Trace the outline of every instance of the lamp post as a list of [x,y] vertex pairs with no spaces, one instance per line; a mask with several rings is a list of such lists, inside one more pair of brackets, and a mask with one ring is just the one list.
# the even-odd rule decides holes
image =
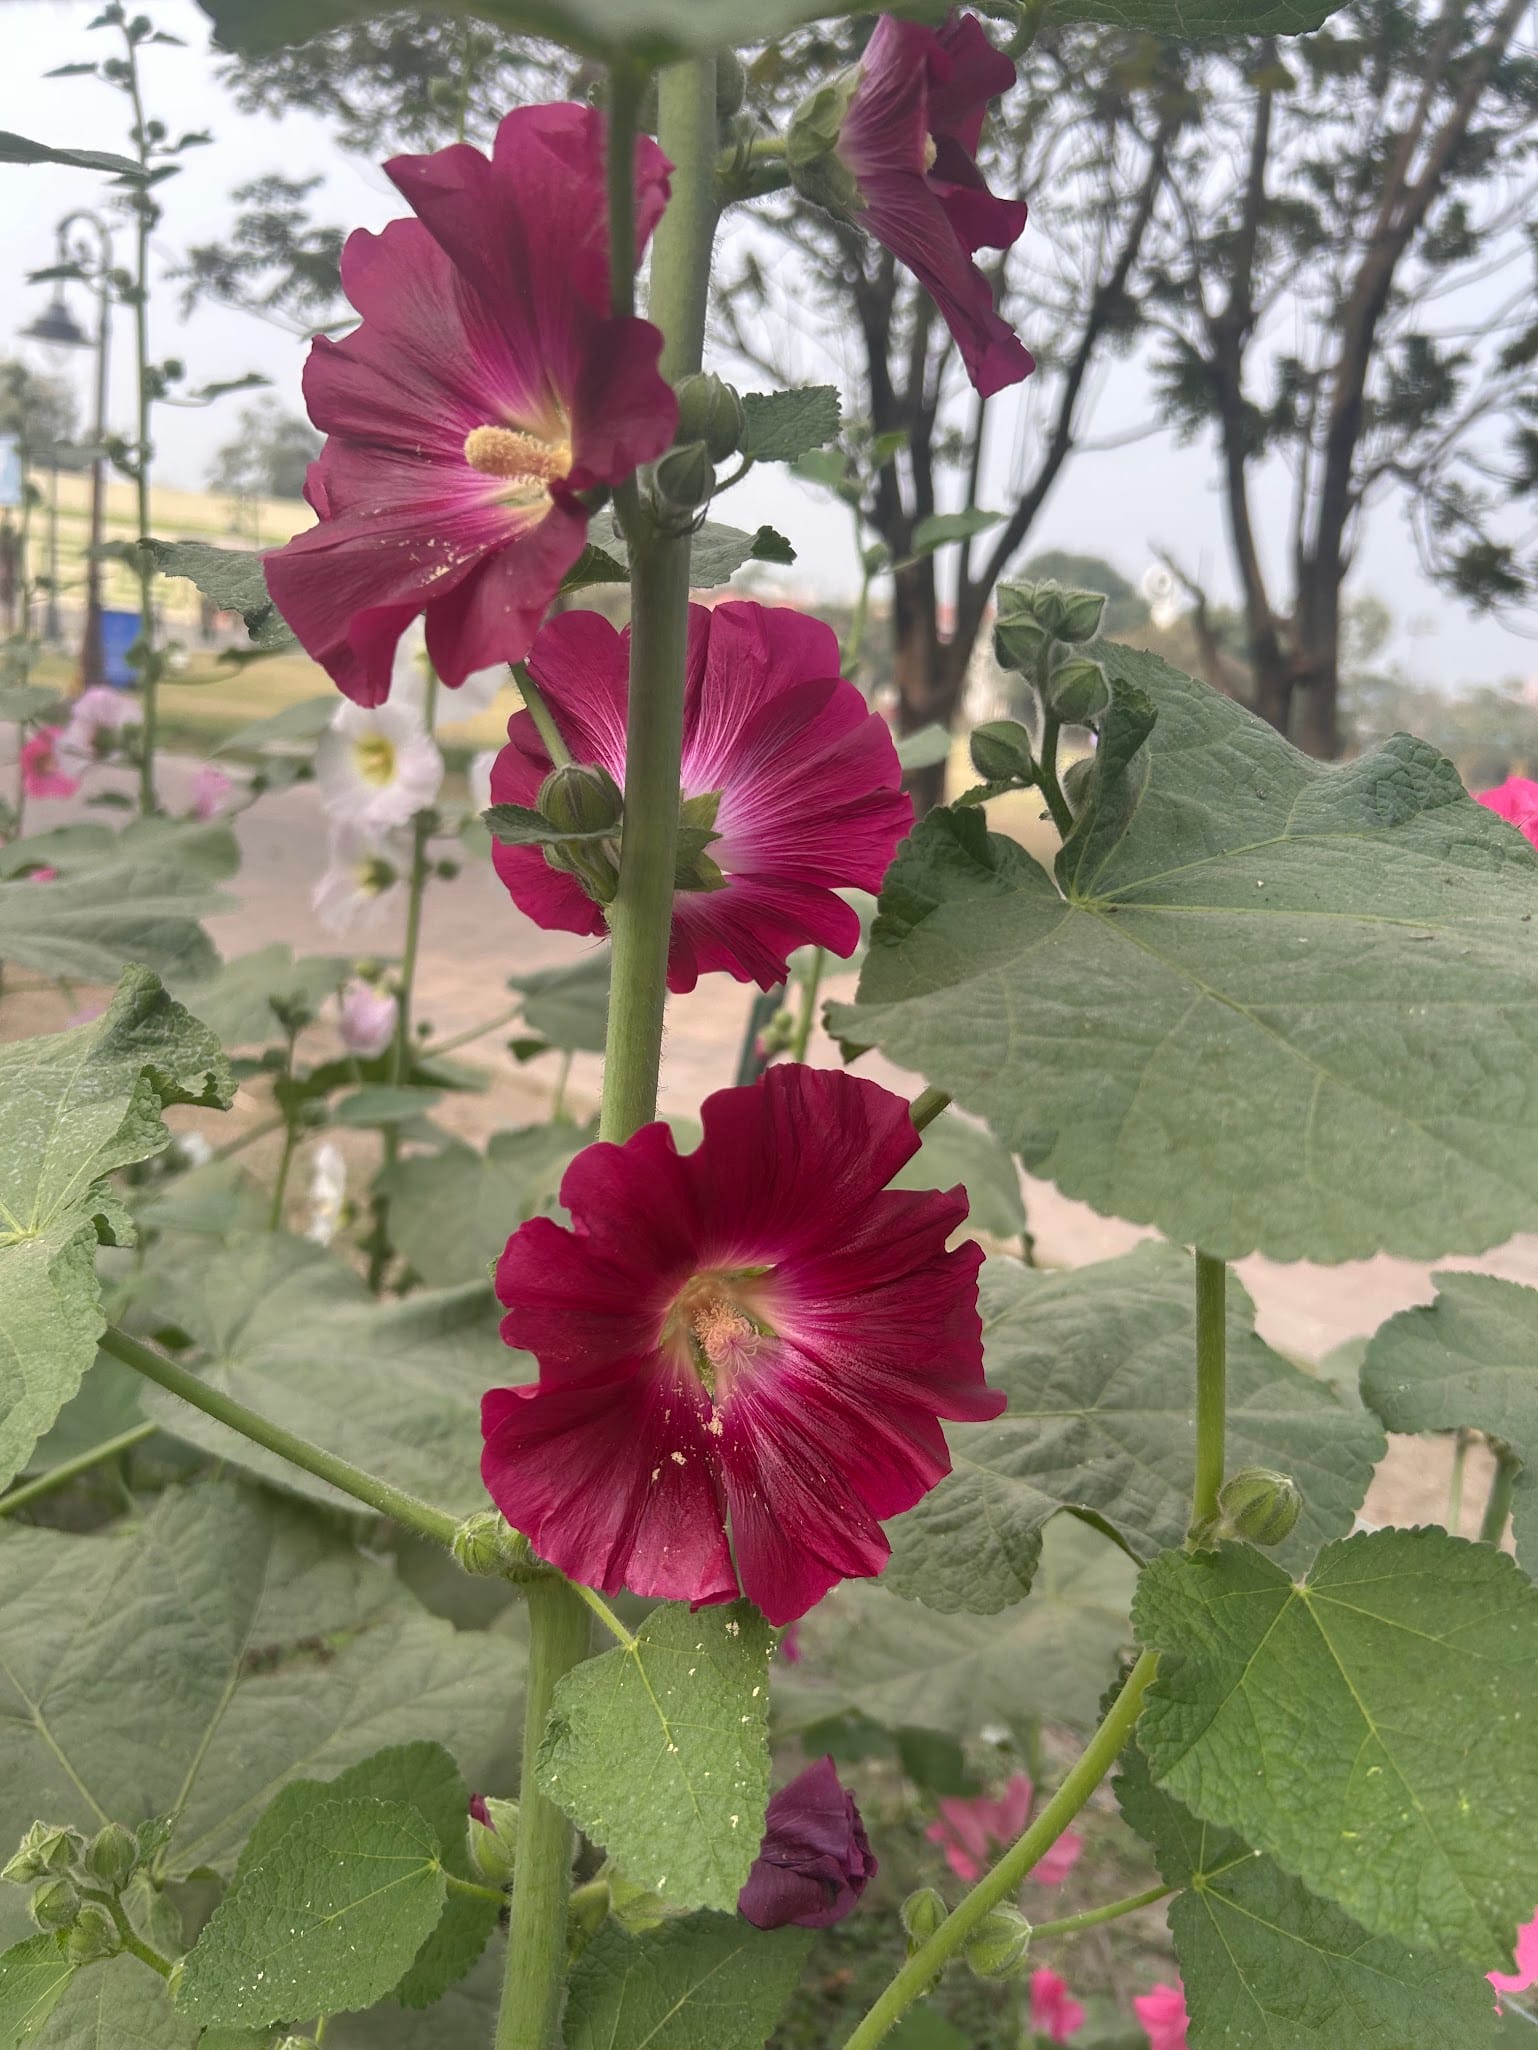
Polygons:
[[[59,267],[72,266],[98,294],[97,332],[94,341],[76,322],[65,299],[62,282],[58,282],[49,305],[22,335],[56,346],[96,349],[90,529],[86,566],[86,610],[80,662],[80,684],[83,689],[105,682],[101,595],[101,550],[104,536],[106,415],[112,293],[113,250],[109,226],[93,212],[78,209],[60,220],[56,232]],[[94,273],[70,253],[70,233],[80,223],[97,237],[98,266]]]

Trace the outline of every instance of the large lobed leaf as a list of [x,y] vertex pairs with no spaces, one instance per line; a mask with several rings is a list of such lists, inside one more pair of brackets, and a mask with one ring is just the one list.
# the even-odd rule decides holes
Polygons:
[[937,811],[910,836],[888,876],[856,1005],[834,1007],[834,1030],[926,1074],[1067,1194],[1228,1259],[1259,1249],[1281,1259],[1476,1251],[1538,1220],[1538,854],[1513,830],[1467,798],[1450,763],[1406,736],[1341,767],[1309,761],[1241,707],[1146,654],[1099,644],[1116,696],[1104,726],[1090,799],[1050,878],[1017,843],[990,833],[974,810]]
[[[1008,1394],[1009,1408],[993,1423],[948,1428],[954,1471],[913,1510],[889,1525],[893,1554],[884,1585],[939,1609],[993,1613],[1029,1593],[1047,1521],[1066,1507],[1084,1511],[1112,1530],[1130,1553],[1143,1561],[1181,1542],[1187,1529],[1195,1444],[1194,1399],[1195,1317],[1191,1256],[1153,1241],[1118,1259],[1067,1273],[1037,1273],[1005,1259],[988,1261],[982,1280],[985,1360],[990,1383]],[[1305,1505],[1297,1530],[1278,1556],[1301,1565],[1325,1540],[1346,1534],[1387,1445],[1374,1419],[1280,1357],[1256,1335],[1250,1298],[1231,1280],[1228,1307],[1228,1467],[1263,1466],[1290,1472],[1302,1489]]]
[[132,1228],[106,1180],[114,1171],[163,1151],[171,1136],[160,1115],[170,1103],[228,1106],[234,1091],[228,1065],[211,1034],[167,995],[147,969],[127,972],[103,1016],[63,1033],[0,1047],[0,1486],[20,1471],[91,1365],[104,1324],[93,1260],[98,1239],[130,1241]]
[[[555,1206],[562,1175],[576,1152],[596,1137],[596,1127],[554,1122],[492,1134],[483,1153],[457,1142],[436,1153],[407,1157],[386,1168],[375,1185],[390,1202],[390,1234],[395,1245],[423,1281],[436,1286],[485,1280],[510,1235],[524,1219]],[[502,1379],[510,1378],[506,1355],[494,1370]]]
[[605,1924],[572,1969],[563,2037],[567,2050],[617,2050],[617,2046],[645,2045],[647,2050],[761,2050],[796,1985],[811,1939],[808,1932],[794,1927],[762,1932],[740,1917],[701,1912],[642,1936],[630,1936],[612,1920]]
[[0,882],[0,959],[48,976],[90,983],[114,983],[127,963],[140,963],[168,980],[202,980],[218,971],[219,958],[198,920],[231,907],[231,900],[212,886],[238,867],[238,849],[228,827],[142,819],[115,834],[98,825],[72,826],[25,841],[35,860],[58,868],[57,880],[40,884],[26,879]]
[[1161,1654],[1138,1731],[1154,1780],[1201,1818],[1230,1828],[1374,1934],[1467,1959],[1481,1969],[1509,1969],[1515,1932],[1533,1913],[1532,1813],[1538,1800],[1538,1719],[1533,1712],[1533,1673],[1538,1670],[1538,1592],[1508,1557],[1433,1528],[1366,1533],[1325,1548],[1307,1579],[1295,1582],[1270,1559],[1236,1544],[1198,1555],[1167,1553],[1142,1575],[1134,1612],[1139,1638]]
[[296,639],[269,594],[260,552],[232,549],[202,542],[185,540],[171,543],[152,541],[148,544],[158,570],[165,576],[186,578],[220,610],[240,612],[253,645],[272,652],[293,644]]

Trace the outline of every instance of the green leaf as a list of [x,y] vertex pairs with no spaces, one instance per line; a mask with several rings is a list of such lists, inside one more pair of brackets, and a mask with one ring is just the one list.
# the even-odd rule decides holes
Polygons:
[[30,2050],[193,2050],[200,2038],[195,2024],[176,2013],[164,1980],[152,1969],[130,1956],[78,1970],[40,2033],[29,2040]]
[[969,1205],[969,1226],[1001,1238],[1017,1237],[1027,1226],[1018,1168],[1011,1155],[987,1130],[946,1111],[924,1130],[921,1150],[892,1178],[891,1187],[924,1190],[945,1189],[959,1183],[966,1187]]
[[809,1932],[794,1927],[762,1932],[735,1915],[696,1914],[640,1937],[629,1936],[612,1921],[604,1925],[573,1967],[565,2019],[565,2050],[612,2050],[621,2045],[646,2046],[646,2050],[761,2050],[796,1986],[811,1940]]
[[424,1115],[433,1109],[441,1099],[441,1090],[412,1086],[379,1085],[359,1089],[336,1100],[331,1108],[332,1119],[339,1126],[368,1129],[401,1125]]
[[58,2004],[76,1969],[64,1956],[58,1937],[45,1933],[31,1937],[0,1954],[0,2044],[11,2050],[33,2043]]
[[510,803],[490,805],[480,816],[498,842],[513,846],[550,846],[573,842],[577,843],[598,842],[613,838],[616,828],[610,826],[584,831],[569,831],[556,826],[538,810]]
[[326,2029],[326,2050],[490,2050],[500,2004],[506,1946],[497,1932],[478,1965],[425,2012],[401,2008],[393,1999],[360,2015],[334,2017]]
[[706,590],[725,585],[736,571],[752,560],[786,564],[795,562],[795,551],[787,541],[768,526],[760,526],[752,535],[733,527],[707,521],[694,532],[691,554],[690,579],[692,588]]
[[531,972],[525,976],[509,978],[509,988],[523,996],[522,1016],[530,1031],[560,1050],[602,1053],[605,1047],[611,962],[607,948],[587,954],[572,965]]
[[440,1152],[403,1159],[386,1168],[375,1185],[389,1201],[391,1239],[424,1282],[436,1286],[483,1280],[519,1222],[555,1206],[561,1176],[576,1152],[596,1137],[596,1127],[553,1123],[493,1134],[483,1154],[457,1142]]
[[[226,1481],[169,1489],[140,1521],[93,1538],[36,1528],[9,1528],[0,1547],[0,1841],[15,1842],[39,1814],[94,1832],[108,1818],[134,1826],[154,1815],[175,1817],[164,1869],[175,1878],[204,1865],[226,1868],[255,1821],[287,1779],[334,1773],[389,1744],[430,1735],[447,1739],[468,1771],[484,1771],[518,1690],[518,1646],[505,1636],[457,1630],[425,1612],[393,1575],[337,1536],[333,1520]],[[168,1714],[167,1674],[175,1675],[175,1715]]]
[[242,1869],[236,1885],[219,1905],[187,1959],[177,2002],[179,2010],[204,2024],[252,2025],[364,2007],[383,1996],[404,1974],[438,1922],[447,1893],[433,1828],[414,1808],[397,1801],[344,1797],[309,1807],[261,1856]]
[[276,942],[222,964],[214,976],[203,982],[177,982],[177,994],[226,1047],[266,1045],[285,1036],[274,1006],[302,1004],[313,1012],[346,980],[351,964],[344,958],[322,956],[294,956],[286,944]]
[[1033,1718],[1079,1728],[1092,1727],[1099,1698],[1127,1637],[1134,1568],[1101,1534],[1070,1518],[1059,1518],[1048,1527],[1030,1600],[1004,1618],[938,1613],[889,1593],[882,1583],[845,1583],[814,1609],[800,1627],[801,1664],[775,1671],[776,1702],[795,1709],[797,1721],[856,1709],[894,1730],[915,1726],[970,1737],[991,1722]]
[[1053,21],[1103,24],[1147,33],[1177,35],[1183,38],[1242,35],[1298,34],[1317,29],[1345,0],[1053,0]]
[[94,1264],[97,1241],[131,1243],[132,1226],[106,1181],[114,1171],[163,1151],[172,1137],[160,1114],[171,1103],[228,1107],[235,1085],[213,1036],[169,998],[146,969],[128,971],[103,1017],[60,1034],[0,1047],[0,1486],[22,1469],[96,1357],[96,1341],[104,1325]]
[[1127,1821],[1153,1846],[1163,1881],[1181,1890],[1168,1911],[1191,2021],[1190,2050],[1372,2050],[1477,2050],[1490,2039],[1493,2015],[1489,1985],[1477,1969],[1426,1950],[1411,1951],[1391,1937],[1370,1935],[1336,1906],[1315,1897],[1270,1858],[1252,1851],[1233,1833],[1199,1821],[1150,1781],[1146,1763],[1134,1745],[1123,1754],[1116,1792]]
[[[1001,1258],[988,1261],[981,1286],[988,1381],[1010,1398],[1007,1411],[991,1424],[948,1427],[954,1470],[920,1504],[888,1526],[894,1553],[884,1584],[937,1608],[993,1612],[1021,1599],[1030,1588],[1045,1524],[1063,1508],[1080,1509],[1108,1527],[1140,1561],[1181,1543],[1188,1527],[1195,1448],[1194,1407],[1195,1314],[1191,1256],[1177,1248],[1151,1241],[1116,1259],[1069,1272],[1042,1273]],[[1253,1304],[1234,1278],[1228,1297],[1228,1469],[1257,1465],[1289,1472],[1303,1491],[1304,1509],[1296,1531],[1276,1555],[1288,1564],[1305,1564],[1324,1541],[1348,1533],[1386,1443],[1372,1418],[1266,1346],[1254,1331]]]
[[932,553],[943,546],[965,540],[988,530],[1002,521],[1006,515],[973,507],[956,512],[929,515],[916,523],[912,536],[910,554],[914,559]]
[[[320,1444],[337,1448],[390,1483],[464,1514],[485,1504],[479,1473],[479,1401],[487,1386],[527,1379],[530,1362],[502,1345],[497,1335],[498,1307],[486,1282],[381,1303],[358,1275],[316,1245],[280,1234],[261,1234],[212,1253],[205,1245],[178,1247],[152,1263],[152,1298],[157,1316],[188,1334],[203,1355],[203,1380]],[[353,1501],[160,1389],[146,1388],[144,1410],[170,1432],[267,1480],[328,1506],[356,1511]]]
[[1269,1558],[1234,1544],[1199,1555],[1167,1554],[1144,1570],[1133,1615],[1140,1641],[1162,1653],[1140,1724],[1140,1741],[1155,1780],[1202,1819],[1228,1826],[1373,1932],[1467,1958],[1482,1969],[1509,1969],[1515,1930],[1533,1914],[1531,1815],[1538,1798],[1538,1719],[1532,1714],[1532,1675],[1538,1668],[1538,1591],[1504,1555],[1429,1528],[1366,1533],[1325,1548],[1307,1579],[1296,1583]]
[[759,461],[792,461],[836,438],[840,423],[840,401],[834,386],[811,386],[777,392],[744,394],[742,400],[745,422],[740,452]]
[[564,595],[597,585],[629,583],[629,571],[625,562],[603,548],[589,544],[562,580],[559,591]]
[[223,740],[212,751],[215,755],[265,749],[275,743],[315,738],[330,725],[343,701],[334,692],[293,703],[272,714],[243,726]]
[[28,684],[0,685],[0,719],[20,723],[29,722],[43,714],[64,711],[64,704],[57,690],[47,686]]
[[931,723],[897,740],[897,752],[900,766],[905,773],[949,762],[953,745],[953,736],[943,725]]
[[[1021,847],[965,809],[933,812],[903,845],[888,875],[856,1006],[834,1006],[834,1034],[915,1069],[983,1117],[1032,1171],[1105,1213],[1157,1226],[1165,1236],[1230,1259],[1259,1248],[1276,1258],[1336,1260],[1386,1250],[1419,1257],[1482,1248],[1532,1224],[1538,1209],[1538,965],[1529,925],[1538,907],[1538,852],[1465,795],[1451,763],[1404,735],[1343,766],[1309,761],[1241,707],[1143,653],[1096,644],[1115,688],[1088,803],[1058,861],[1058,886]],[[1485,1079],[1494,1071],[1517,1079],[1497,1092]]]
[[218,955],[197,920],[232,906],[232,900],[208,885],[233,869],[239,855],[226,828],[195,827],[190,833],[176,822],[144,821],[115,836],[98,827],[78,843],[93,850],[62,867],[58,879],[43,886],[29,881],[0,882],[0,959],[51,976],[91,983],[115,983],[125,964],[136,961],[168,979],[206,979],[218,969]]
[[768,1790],[767,1717],[770,1631],[758,1612],[745,1602],[691,1612],[686,1606],[664,1603],[649,1613],[634,1641],[577,1667],[559,1683],[539,1759],[538,1784],[631,1878],[675,1906],[733,1909],[761,1841]]
[[27,164],[51,163],[101,171],[138,181],[142,176],[142,168],[135,160],[105,152],[56,147],[40,143],[7,131],[0,131],[0,163]]
[[1490,1276],[1441,1271],[1433,1276],[1439,1292],[1433,1305],[1401,1312],[1380,1328],[1369,1344],[1361,1376],[1362,1396],[1391,1432],[1415,1433],[1473,1427],[1502,1438],[1522,1462],[1513,1488],[1513,1527],[1518,1554],[1530,1574],[1538,1574],[1538,1329],[1538,1291]]
[[161,575],[186,578],[221,610],[240,612],[252,644],[272,651],[294,644],[295,637],[269,595],[260,553],[191,541],[164,542],[150,539],[146,544]]

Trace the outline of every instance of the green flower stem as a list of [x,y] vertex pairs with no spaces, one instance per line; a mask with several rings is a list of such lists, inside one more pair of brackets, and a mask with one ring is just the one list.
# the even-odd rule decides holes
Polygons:
[[1118,1919],[1164,1900],[1178,1889],[1171,1886],[1156,1886],[1136,1895],[1091,1908],[1062,1919],[1035,1924],[1032,1931],[1033,1941],[1038,1938],[1072,1936],[1105,1923]]
[[763,1066],[758,1053],[758,1039],[769,1027],[780,1010],[785,993],[784,984],[767,991],[756,992],[748,1009],[734,1074],[734,1086],[747,1086],[759,1077]]
[[573,759],[539,689],[524,663],[513,664],[513,677],[525,707],[529,712],[554,767],[562,767]]
[[658,140],[674,166],[669,204],[654,233],[648,315],[665,336],[659,369],[672,382],[701,369],[712,247],[718,216],[715,171],[717,136],[714,57],[664,68],[658,79]]
[[625,1650],[634,1652],[639,1641],[623,1624],[605,1600],[595,1591],[577,1583],[571,1583],[571,1590]]
[[445,1040],[437,1042],[423,1048],[422,1057],[429,1060],[448,1054],[517,1020],[522,1013],[523,1005],[521,1001],[496,1015]]
[[910,1108],[910,1118],[916,1129],[923,1132],[953,1101],[949,1093],[934,1087],[928,1087],[913,1102]]
[[525,1728],[511,1920],[505,1977],[493,2050],[559,2050],[566,1961],[568,1906],[574,1831],[562,1810],[537,1790],[537,1760],[558,1682],[587,1655],[590,1631],[589,1614],[573,1588],[558,1581],[529,1585],[530,1645],[526,1687]]
[[1460,1530],[1468,1453],[1474,1435],[1468,1428],[1460,1428],[1455,1434],[1450,1472],[1447,1508],[1444,1519],[1445,1527],[1456,1535]]
[[[275,1233],[281,1229],[288,1181],[298,1138],[298,1107],[284,1099],[284,1143],[269,1206],[268,1230]],[[279,1083],[280,1093],[292,1081],[297,1029],[290,1027],[287,1034],[283,1068]]]
[[157,1426],[148,1422],[135,1426],[44,1472],[0,1498],[0,1519],[60,1489],[94,1468],[132,1449],[154,1434]]
[[804,1062],[815,1021],[816,1006],[826,962],[826,952],[821,946],[814,947],[803,984],[801,1005],[790,1050],[790,1058],[795,1062]]
[[1515,1479],[1520,1463],[1504,1446],[1496,1445],[1494,1449],[1496,1465],[1482,1520],[1479,1535],[1481,1541],[1495,1545],[1500,1545],[1511,1513]]
[[164,1979],[169,1979],[173,1968],[171,1961],[142,1940],[134,1929],[118,1896],[103,1890],[82,1887],[81,1898],[105,1908],[111,1916],[126,1952],[148,1966]]
[[494,1902],[505,1906],[506,1896],[504,1890],[464,1880],[445,1870],[443,1874],[449,1892],[460,1896]]
[[1062,839],[1066,840],[1073,827],[1073,818],[1062,789],[1057,770],[1057,757],[1061,726],[1060,721],[1049,712],[1044,712],[1040,760],[1040,785],[1054,823]]
[[263,1417],[114,1325],[108,1325],[98,1341],[99,1348],[222,1424],[428,1540],[449,1548],[459,1526],[457,1519]]
[[907,1961],[847,2040],[843,2050],[873,2050],[959,1951],[989,1911],[1015,1892],[1026,1876],[1073,1822],[1117,1759],[1134,1726],[1157,1663],[1157,1653],[1144,1650],[1086,1748],[1035,1821]]
[[1192,1527],[1194,1531],[1218,1516],[1218,1495],[1224,1481],[1226,1410],[1226,1263],[1196,1252],[1196,1282],[1197,1368],[1196,1445]]
[[634,166],[640,102],[649,78],[649,70],[631,60],[619,59],[611,65],[608,77],[607,201],[610,247],[610,311],[614,318],[632,317],[635,312],[635,264],[636,230]]
[[228,1159],[252,1143],[284,1128],[288,1121],[285,1116],[279,1115],[262,1121],[214,1150],[210,1158],[210,1164]]

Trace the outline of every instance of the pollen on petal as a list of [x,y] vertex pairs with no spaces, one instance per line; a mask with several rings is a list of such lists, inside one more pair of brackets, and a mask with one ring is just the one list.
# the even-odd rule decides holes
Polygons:
[[488,424],[471,429],[464,442],[465,459],[472,467],[487,474],[518,481],[537,481],[545,483],[568,474],[573,460],[569,444],[552,442],[523,430]]

